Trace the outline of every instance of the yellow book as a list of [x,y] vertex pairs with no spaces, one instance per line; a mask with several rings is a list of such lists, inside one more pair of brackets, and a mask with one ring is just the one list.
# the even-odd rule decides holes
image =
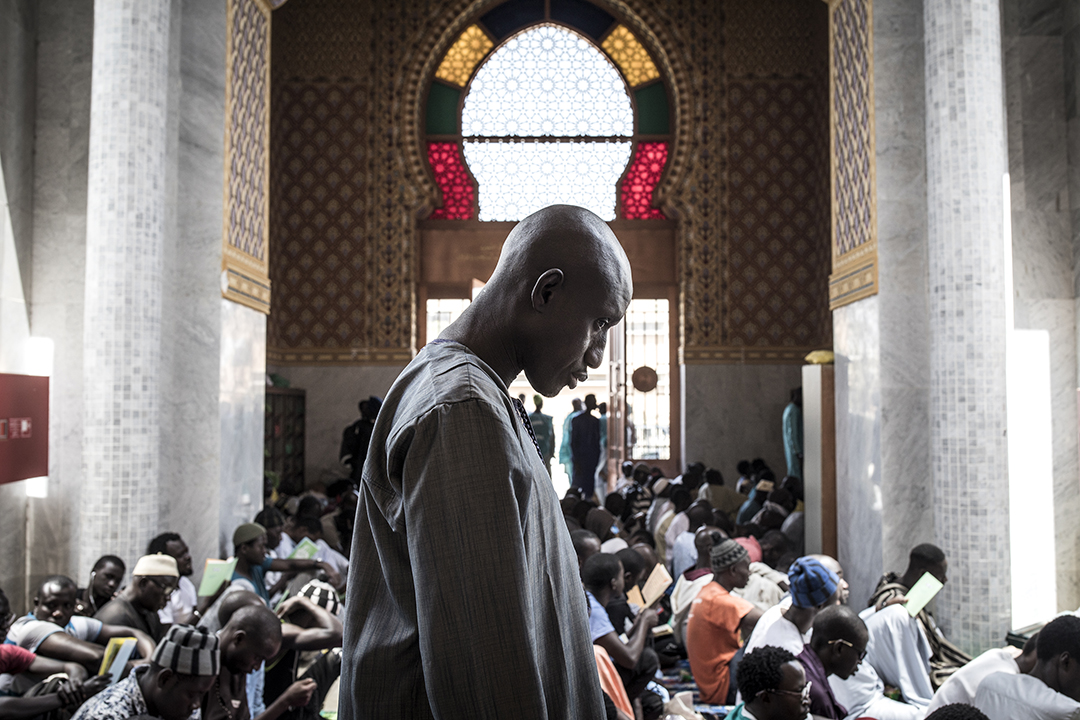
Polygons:
[[120,678],[127,663],[135,648],[137,642],[135,637],[115,637],[110,639],[106,647],[98,675],[111,675],[110,685],[117,682]]

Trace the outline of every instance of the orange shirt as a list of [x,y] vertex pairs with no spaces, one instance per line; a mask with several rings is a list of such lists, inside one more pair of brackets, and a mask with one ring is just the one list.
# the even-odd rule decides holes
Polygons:
[[726,704],[730,679],[729,666],[730,661],[740,647],[739,628],[741,621],[755,606],[742,598],[732,595],[716,582],[712,582],[702,589],[691,605],[686,631],[686,643],[689,660],[694,678],[699,687],[702,702],[713,704]]
[[598,645],[593,645],[594,654],[599,674],[602,689],[611,699],[617,708],[632,718],[635,716],[632,705],[628,697],[623,683],[606,649]]

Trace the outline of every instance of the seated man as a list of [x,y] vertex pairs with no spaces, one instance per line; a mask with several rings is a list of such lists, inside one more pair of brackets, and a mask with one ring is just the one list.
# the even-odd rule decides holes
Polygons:
[[703,526],[694,535],[697,558],[693,567],[688,569],[676,578],[675,586],[671,595],[671,607],[673,615],[672,627],[676,644],[685,649],[686,645],[686,626],[692,604],[702,589],[713,581],[713,573],[711,567],[710,551],[714,544],[721,542],[727,537],[720,529],[712,526]]
[[175,559],[179,576],[176,590],[169,598],[166,605],[158,614],[163,627],[173,624],[195,625],[210,604],[211,597],[200,599],[197,594],[197,590],[190,578],[193,574],[193,562],[189,548],[178,533],[167,532],[158,535],[150,541],[147,550],[147,555],[166,554]]
[[[77,588],[73,580],[65,576],[50,576],[44,580],[33,599],[32,612],[14,622],[7,632],[6,642],[46,657],[81,665],[91,672],[98,672],[109,638],[118,637],[135,637],[137,641],[136,649],[141,658],[150,658],[156,643],[145,633],[132,627],[107,624],[95,619],[74,615]],[[28,687],[23,683],[13,682],[10,675],[0,679],[0,692],[23,693]]]
[[[267,607],[247,605],[233,613],[228,622],[217,634],[221,652],[220,672],[210,691],[201,698],[201,720],[248,720],[250,716],[246,683],[248,674],[262,666],[263,662],[277,654],[282,642],[281,622]],[[291,707],[307,705],[317,684],[312,680],[304,680],[293,684],[254,720],[275,720]]]
[[[85,668],[75,663],[67,663],[39,656],[16,645],[0,643],[0,675],[16,676],[25,673],[43,676],[66,674],[68,679],[58,687],[57,691],[32,697],[0,696],[0,716],[8,720],[19,720],[25,718],[34,718],[61,709],[73,711],[81,704],[108,685],[108,676],[96,676],[86,681],[87,673]],[[5,635],[13,618],[7,596],[0,589],[0,635]]]
[[979,686],[984,679],[991,674],[999,672],[1014,674],[1028,674],[1035,667],[1037,642],[1039,633],[1035,633],[1025,644],[1022,650],[1011,646],[987,650],[948,678],[944,684],[938,689],[928,707],[929,713],[947,705],[959,703],[972,705]]
[[330,579],[330,583],[336,587],[342,583],[341,577],[330,564],[313,559],[277,559],[269,557],[266,550],[266,532],[264,527],[256,523],[246,523],[238,527],[234,532],[233,541],[237,563],[232,579],[232,584],[256,593],[268,604],[270,599],[264,579],[266,571],[312,571],[323,570]]
[[90,617],[114,596],[120,587],[126,572],[126,566],[123,560],[114,555],[104,555],[97,560],[91,570],[89,583],[86,588],[79,588],[77,594],[75,614]]
[[71,720],[125,720],[133,716],[144,715],[170,720],[184,720],[199,708],[204,697],[210,690],[219,672],[220,656],[218,639],[203,630],[189,626],[174,625],[155,650],[148,665],[143,665],[135,669],[124,679],[109,687],[80,708]]
[[828,681],[830,675],[845,680],[854,673],[865,655],[869,637],[865,624],[853,610],[843,605],[835,605],[822,609],[814,619],[812,639],[797,657],[805,671],[807,679],[812,685],[810,696],[810,713],[817,717],[841,720],[848,715],[847,711],[837,700]]
[[695,535],[698,530],[712,521],[713,509],[707,500],[698,500],[689,507],[686,514],[688,521],[687,529],[676,537],[673,546],[672,575],[677,578],[682,575],[685,571],[694,567],[698,558],[695,540]]
[[746,653],[766,645],[784,648],[794,655],[802,652],[804,646],[810,639],[810,632],[817,614],[826,607],[837,604],[837,589],[840,581],[835,574],[816,559],[804,557],[792,564],[788,575],[792,602],[790,606],[777,605],[764,612],[746,643]]
[[658,557],[665,566],[670,569],[673,555],[673,546],[674,540],[690,523],[685,513],[693,501],[693,496],[682,484],[674,484],[671,493],[672,507],[659,519],[654,536]]
[[[933,693],[929,679],[931,650],[917,621],[901,605],[894,605],[877,612],[870,609],[860,614],[866,625],[869,637],[865,661],[849,678],[842,680],[836,676],[830,677],[830,684],[837,699],[854,717],[869,716],[881,720],[917,720],[923,717]],[[902,702],[895,701],[883,695],[886,682],[900,689]]]
[[705,482],[698,490],[698,499],[707,500],[713,508],[722,512],[729,517],[734,518],[746,497],[733,488],[725,485],[721,472],[715,468],[707,468],[704,474]]
[[94,617],[104,623],[136,628],[150,636],[155,643],[160,641],[164,633],[158,614],[166,605],[176,589],[179,578],[176,560],[168,555],[158,554],[141,557],[132,572],[132,582],[98,610]]
[[592,643],[605,648],[619,671],[631,702],[640,696],[660,665],[656,652],[646,646],[652,629],[657,623],[657,612],[650,608],[641,610],[634,619],[625,644],[611,621],[605,606],[623,593],[625,582],[623,566],[616,556],[600,553],[590,557],[582,566],[581,574],[590,606],[589,624]]
[[[879,610],[889,604],[902,603],[908,590],[927,572],[944,584],[947,582],[947,560],[943,551],[935,545],[926,543],[914,547],[909,554],[909,565],[903,576],[890,572],[883,575],[869,601],[869,606]],[[971,657],[943,637],[929,612],[924,608],[917,616],[932,653],[930,660],[930,680],[933,690],[939,688],[950,675],[971,660]]]
[[598,536],[590,530],[584,529],[571,531],[571,539],[577,558],[579,571],[579,575],[584,563],[588,558],[601,552],[601,542]]
[[[313,679],[317,686],[308,704],[307,717],[316,717],[331,686],[340,675],[341,661],[340,651],[320,652],[319,651],[341,648],[343,627],[339,617],[341,606],[337,593],[330,585],[319,581],[311,581],[302,588],[297,596],[287,599],[276,613],[282,620],[282,640],[281,649],[266,671],[265,700],[271,703],[298,680]],[[310,658],[309,653],[317,658],[300,673],[302,656]]]
[[739,704],[726,716],[726,720],[794,720],[807,716],[812,685],[807,679],[802,666],[795,656],[781,648],[766,646],[746,654],[739,667],[738,678],[739,692],[746,700]]
[[1080,619],[1074,615],[1061,615],[1042,628],[1037,641],[1035,665],[1027,675],[1000,672],[989,675],[979,685],[973,704],[991,720],[1011,720],[1015,718],[1028,718],[1032,720],[1074,720],[1080,717]]
[[714,581],[703,587],[692,603],[686,627],[686,646],[692,673],[699,687],[702,703],[725,704],[728,698],[730,681],[729,664],[740,646],[739,633],[749,637],[762,612],[750,602],[730,594],[733,589],[745,586],[750,574],[748,553],[742,546],[729,538],[711,547],[710,555]]

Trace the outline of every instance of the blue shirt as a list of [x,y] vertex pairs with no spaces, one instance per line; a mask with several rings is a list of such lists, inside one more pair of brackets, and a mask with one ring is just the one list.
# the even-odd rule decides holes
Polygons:
[[611,622],[606,609],[602,606],[591,592],[586,591],[590,607],[589,622],[591,639],[594,644],[598,638],[612,632],[616,632],[614,625]]
[[255,591],[264,601],[269,607],[270,599],[266,586],[264,577],[266,572],[270,568],[273,558],[266,556],[261,564],[257,566],[251,566],[250,569],[252,574],[250,579],[242,575],[235,571],[231,580],[249,580],[254,586]]

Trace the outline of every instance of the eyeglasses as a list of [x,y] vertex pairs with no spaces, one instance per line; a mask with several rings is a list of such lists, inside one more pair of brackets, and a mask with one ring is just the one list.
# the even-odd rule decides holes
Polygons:
[[803,688],[799,691],[772,689],[763,690],[758,693],[758,696],[767,693],[783,694],[787,695],[800,696],[802,703],[808,703],[810,699],[810,694],[812,686],[812,681],[807,681]]
[[151,577],[147,577],[148,580],[160,589],[167,598],[171,596],[178,588],[178,586],[166,585]]
[[[841,639],[835,639],[827,642],[828,645],[833,645],[837,643],[841,643],[855,650],[855,646],[851,642]],[[860,662],[866,657],[867,651],[865,648],[863,651],[859,652],[858,658]]]

